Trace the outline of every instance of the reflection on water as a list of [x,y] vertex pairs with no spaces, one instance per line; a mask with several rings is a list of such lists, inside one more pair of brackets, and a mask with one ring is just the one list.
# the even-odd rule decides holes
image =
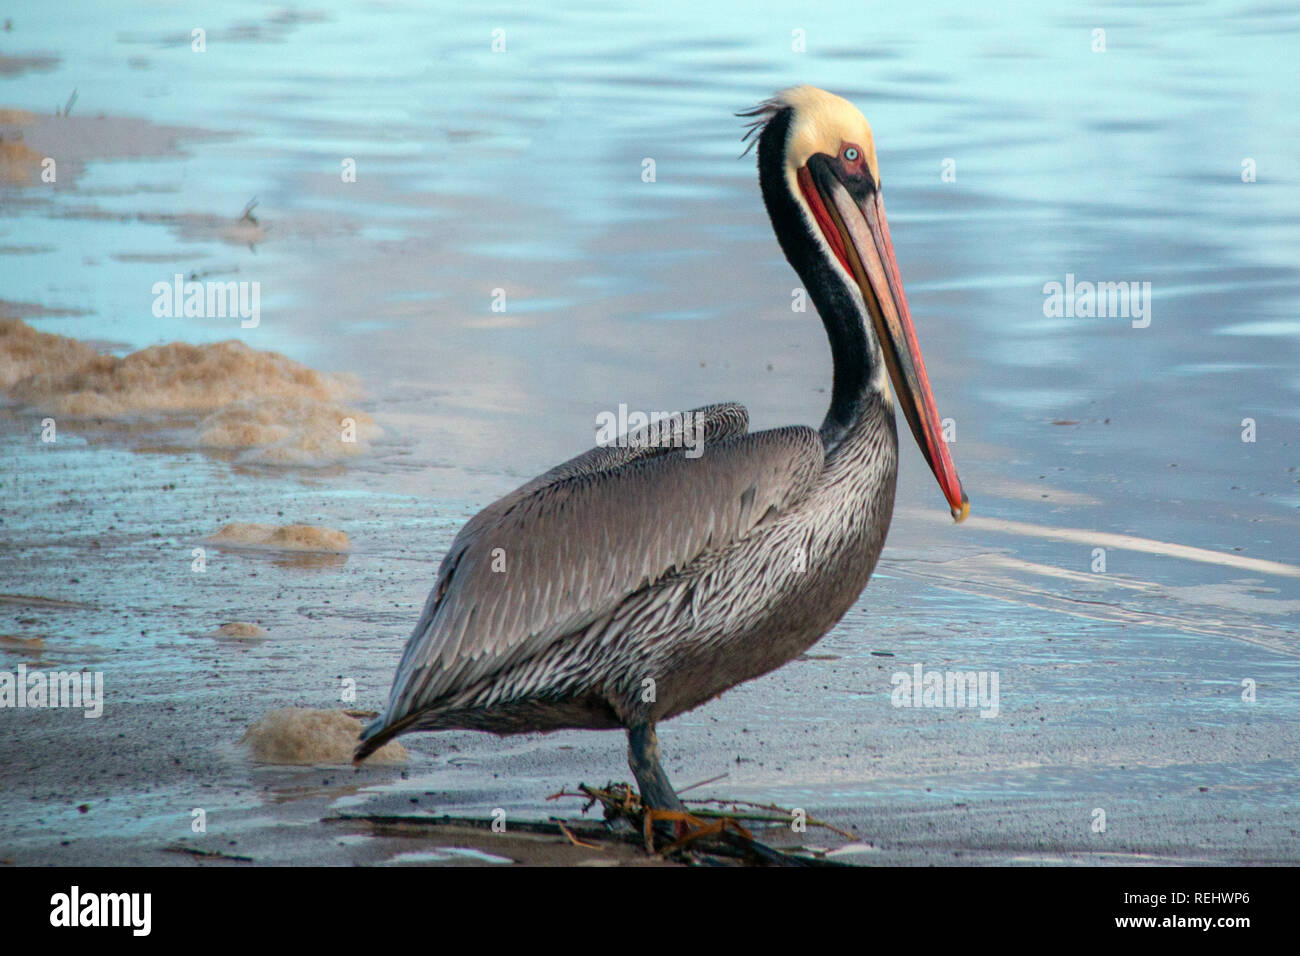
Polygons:
[[[893,5],[746,3],[499,5],[468,14],[459,3],[269,5],[241,0],[196,10],[141,2],[44,4],[18,14],[0,52],[0,212],[0,313],[125,354],[157,343],[238,340],[325,373],[355,373],[385,438],[366,454],[314,475],[250,472],[156,436],[160,457],[113,452],[110,427],[63,432],[59,466],[24,444],[5,462],[0,591],[97,602],[117,614],[2,608],[0,657],[62,656],[75,639],[150,651],[139,668],[171,686],[211,671],[196,699],[219,699],[224,678],[272,704],[336,706],[335,675],[355,666],[356,630],[366,628],[366,705],[374,704],[449,534],[479,504],[593,442],[597,413],[618,407],[679,408],[739,399],[758,426],[819,421],[828,397],[829,355],[816,319],[789,309],[795,279],[770,234],[736,113],[790,83],[810,82],[852,98],[873,123],[898,257],[942,415],[956,419],[954,453],[978,514],[996,521],[953,529],[911,443],[905,448],[899,512],[882,572],[898,572],[898,614],[854,616],[849,637],[916,628],[979,655],[998,644],[963,644],[970,619],[1010,600],[1017,634],[1060,633],[1063,615],[1142,635],[1194,634],[1290,659],[1300,652],[1294,580],[1267,567],[1300,565],[1300,337],[1300,202],[1294,49],[1300,10],[1266,4],[1113,3],[1088,11],[1063,3]],[[339,526],[358,543],[362,559],[224,554],[201,587],[188,575],[189,550],[226,522]],[[174,276],[260,283],[261,322],[156,316],[152,288]],[[1044,312],[1044,285],[1067,280],[1151,284],[1150,321]],[[311,639],[311,665],[276,637],[231,659],[223,645],[183,638],[244,617]],[[1110,553],[1107,575],[1093,575],[1089,530],[1162,546]],[[1183,560],[1178,546],[1259,561],[1256,565]],[[7,409],[0,431],[28,435],[29,418]],[[56,157],[57,181],[44,184],[33,162]],[[111,549],[115,567],[86,561],[87,548]],[[143,700],[167,697],[163,683],[137,691]]]
[[[422,457],[527,474],[585,443],[595,411],[627,401],[653,408],[741,398],[761,424],[817,420],[825,399],[826,357],[819,329],[786,307],[794,280],[771,240],[733,113],[788,83],[813,82],[852,97],[874,123],[904,277],[945,414],[958,419],[958,458],[976,495],[981,479],[1035,481],[1047,469],[1074,493],[1094,493],[1097,474],[1126,476],[1107,490],[1110,503],[1143,515],[1146,533],[1212,546],[1263,547],[1244,526],[1229,537],[1211,530],[1242,508],[1293,521],[1300,493],[1286,448],[1299,440],[1295,335],[1300,199],[1290,161],[1300,150],[1290,50],[1300,13],[1277,6],[1108,5],[1089,14],[1061,4],[1018,3],[977,13],[957,2],[928,7],[833,5],[813,13],[783,4],[673,2],[635,11],[578,3],[544,11],[506,5],[466,18],[455,4],[221,6],[204,15],[154,6],[53,5],[30,11],[7,37],[7,56],[37,59],[3,80],[4,102],[40,113],[77,88],[69,119],[103,127],[24,134],[68,160],[56,186],[4,190],[4,294],[16,311],[67,310],[42,328],[134,345],[236,337],[322,368],[358,371],[382,410],[399,416]],[[261,282],[265,322],[248,331],[227,320],[154,318],[147,290],[176,270]],[[1065,277],[1152,283],[1152,325],[1141,331],[1116,318],[1045,318],[1042,285]],[[252,248],[186,223],[234,221],[253,197],[264,235]],[[1260,422],[1261,444],[1242,448],[1241,418]],[[1300,555],[1300,536],[1273,536],[1267,548]],[[1044,427],[1058,417],[1088,422],[1074,434]],[[205,21],[206,53],[192,52],[191,29]],[[994,493],[976,499],[982,510],[1011,514]],[[98,116],[131,118],[127,135]],[[496,288],[506,292],[507,312],[491,311]],[[655,182],[642,182],[643,160],[655,160]]]

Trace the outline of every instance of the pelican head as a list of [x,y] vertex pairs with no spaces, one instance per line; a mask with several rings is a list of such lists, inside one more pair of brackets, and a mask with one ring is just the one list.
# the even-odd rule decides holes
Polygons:
[[[862,113],[850,101],[808,85],[783,91],[745,115],[756,118],[749,135],[758,134],[760,179],[773,226],[787,256],[807,285],[826,323],[836,361],[837,391],[829,418],[836,416],[836,403],[849,404],[858,385],[849,366],[869,364],[877,342],[909,426],[958,522],[968,516],[969,505],[945,441],[904,292],[881,196],[881,179],[872,130]],[[862,316],[861,329],[838,313],[848,311]],[[888,393],[882,375],[876,387]]]

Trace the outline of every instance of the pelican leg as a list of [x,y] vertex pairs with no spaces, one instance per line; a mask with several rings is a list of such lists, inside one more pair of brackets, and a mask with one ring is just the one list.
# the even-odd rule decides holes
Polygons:
[[662,853],[669,854],[689,848],[702,838],[717,838],[758,857],[764,862],[787,864],[786,858],[780,853],[754,840],[751,834],[734,819],[724,818],[709,823],[691,814],[677,795],[660,763],[657,738],[653,724],[645,723],[628,727],[629,765],[636,779],[643,808],[643,823],[646,852],[655,853],[656,835],[663,845]]
[[661,810],[684,811],[685,807],[677,795],[660,763],[657,738],[653,724],[647,723],[628,727],[629,751],[629,766],[636,779],[642,804],[648,809]]

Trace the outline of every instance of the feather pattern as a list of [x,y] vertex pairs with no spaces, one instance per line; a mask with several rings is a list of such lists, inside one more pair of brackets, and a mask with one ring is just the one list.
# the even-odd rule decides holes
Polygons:
[[484,509],[461,530],[440,568],[437,582],[404,652],[385,713],[365,732],[368,739],[421,713],[455,704],[469,690],[487,682],[494,690],[476,706],[557,687],[554,672],[542,680],[543,669],[592,674],[591,662],[578,669],[558,651],[574,649],[573,637],[595,630],[605,647],[615,646],[619,619],[626,620],[631,597],[656,592],[641,614],[658,615],[658,631],[672,615],[692,611],[673,590],[657,592],[653,585],[674,578],[678,592],[702,558],[723,553],[768,522],[797,508],[823,474],[824,448],[816,430],[798,426],[746,435],[747,415],[742,406],[727,404],[696,410],[704,424],[703,455],[689,459],[682,450],[679,425],[663,431],[656,444],[642,429],[619,446],[599,447],[560,465]]
[[659,720],[699,705],[734,684],[779,666],[815,642],[859,595],[880,551],[892,506],[897,454],[892,412],[880,404],[863,422],[864,443],[839,442],[829,459],[819,433],[803,426],[740,434],[748,418],[739,405],[701,408],[709,425],[702,457],[687,459],[669,434],[659,446],[595,448],[537,478],[481,511],[456,537],[401,661],[386,711],[364,731],[364,750],[403,730],[459,727],[505,733],[573,727],[615,727],[639,718]]

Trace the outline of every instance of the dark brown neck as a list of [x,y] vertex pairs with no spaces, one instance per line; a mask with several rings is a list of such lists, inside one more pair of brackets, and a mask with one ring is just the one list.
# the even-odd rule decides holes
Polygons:
[[857,290],[850,287],[812,231],[799,201],[792,195],[785,173],[786,143],[794,110],[787,108],[776,113],[763,129],[758,144],[758,165],[761,190],[774,231],[786,257],[801,279],[825,326],[832,353],[833,375],[831,402],[820,431],[828,447],[837,444],[863,413],[865,402],[873,395],[874,361],[880,360],[880,352]]

